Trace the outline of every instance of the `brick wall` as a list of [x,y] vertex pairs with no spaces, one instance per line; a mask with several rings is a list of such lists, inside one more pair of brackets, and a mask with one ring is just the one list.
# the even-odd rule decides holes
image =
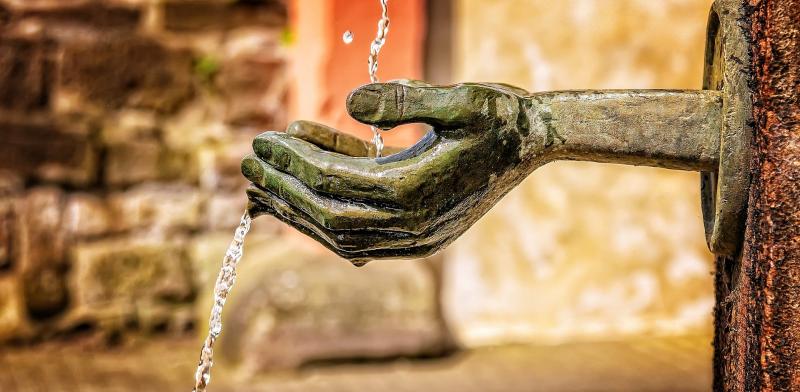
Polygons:
[[287,14],[285,3],[278,0],[219,1],[211,0],[0,0],[0,269],[0,341],[40,339],[79,330],[100,330],[114,335],[125,330],[186,330],[194,320],[192,304],[198,290],[191,244],[211,232],[230,232],[244,208],[243,180],[239,174],[239,159],[249,151],[250,140],[263,129],[284,129],[287,80],[283,40]]

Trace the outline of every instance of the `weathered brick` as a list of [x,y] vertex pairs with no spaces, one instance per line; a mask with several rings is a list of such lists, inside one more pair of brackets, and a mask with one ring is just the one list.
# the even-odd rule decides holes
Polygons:
[[[125,238],[76,245],[71,252],[72,266],[69,276],[69,286],[71,290],[71,309],[67,319],[102,319],[107,321],[105,328],[114,328],[131,320],[136,321],[139,313],[145,315],[154,313],[164,306],[179,302],[186,302],[192,298],[193,290],[190,265],[180,243],[175,241],[148,241]],[[155,317],[145,317],[145,321],[152,321]]]
[[135,7],[105,4],[101,2],[89,1],[56,0],[52,1],[33,1],[25,0],[22,4],[15,7],[17,13],[11,22],[29,26],[36,25],[46,37],[61,41],[92,40],[100,39],[112,33],[121,34],[130,34],[138,28],[141,17],[141,11]]
[[154,139],[158,131],[158,123],[156,114],[148,110],[126,109],[110,115],[104,118],[104,122],[101,137],[104,143],[113,144],[118,144],[133,141],[150,140]]
[[0,199],[12,196],[20,193],[24,188],[24,180],[20,174],[14,171],[8,170],[0,170]]
[[212,190],[241,190],[248,183],[241,173],[241,158],[252,152],[252,139],[260,132],[243,132],[231,139],[226,144],[206,146],[202,147],[197,153],[199,157],[198,162],[199,182],[202,188]]
[[244,211],[247,203],[247,199],[243,190],[242,192],[215,194],[209,198],[206,204],[205,213],[206,227],[213,230],[220,229],[228,229],[233,230],[239,223],[240,218]]
[[20,281],[13,276],[0,276],[0,342],[17,339],[27,334],[28,327]]
[[209,0],[174,0],[164,4],[165,27],[170,30],[181,31],[220,29],[227,29],[245,26],[284,26],[287,21],[287,11],[286,2],[282,0],[272,0],[224,2]]
[[223,103],[219,100],[215,100],[213,106],[207,102],[198,102],[188,105],[163,123],[163,137],[165,145],[172,149],[185,150],[193,150],[205,144],[219,144],[219,141],[228,139],[234,131],[225,125],[222,118],[223,114],[219,108]]
[[38,179],[77,185],[87,184],[94,179],[96,155],[91,142],[84,136],[62,132],[58,125],[50,121],[36,122],[28,122],[17,119],[1,119],[0,124],[3,134],[3,141],[0,145],[0,168]]
[[66,47],[59,72],[59,87],[56,93],[79,97],[86,102],[102,108],[115,109],[125,105],[133,107],[153,109],[162,112],[172,112],[193,95],[192,75],[193,63],[191,54],[186,51],[169,49],[150,39],[136,36],[121,35],[97,42],[78,44]]
[[181,178],[190,180],[195,177],[196,173],[190,154],[186,152],[168,150],[156,141],[141,141],[109,145],[106,152],[104,179],[105,183],[116,186],[123,185],[130,185],[148,181],[172,180]]
[[155,230],[196,229],[200,224],[200,211],[203,204],[203,196],[195,189],[187,186],[173,185],[169,186],[161,185],[144,185],[122,192],[113,193],[109,197],[109,204],[113,218],[113,229],[118,230],[129,230],[145,228]]
[[226,121],[235,125],[244,126],[250,126],[261,129],[276,129],[285,125],[283,116],[288,85],[285,65],[282,59],[268,58],[264,59],[243,57],[230,60],[224,63],[216,80],[217,85],[226,98]]
[[[50,47],[47,43],[40,41],[0,37],[0,106],[7,109],[24,110],[44,109],[48,106],[50,99],[50,87],[54,65],[49,53]],[[3,14],[0,10],[0,20]]]
[[4,28],[9,22],[11,18],[11,11],[4,4],[0,3],[0,28]]
[[112,226],[111,221],[111,215],[105,200],[99,196],[86,193],[79,193],[68,196],[63,214],[63,225],[70,238],[78,238],[90,236],[97,236],[109,232]]
[[63,310],[67,304],[67,298],[63,275],[67,265],[65,255],[66,237],[62,222],[62,212],[64,204],[63,192],[55,188],[35,188],[28,192],[20,203],[18,226],[15,245],[18,249],[15,253],[19,258],[19,268],[27,311],[33,316],[38,318],[52,316]]
[[0,196],[0,271],[11,269],[15,251],[14,239],[16,223],[16,206],[15,199],[7,196]]
[[288,88],[288,79],[285,53],[280,41],[280,34],[274,29],[253,27],[238,29],[228,34],[222,51],[223,55],[217,75],[214,79],[215,85],[226,99],[226,121],[238,125],[250,126],[261,129],[282,129],[285,125],[286,96]]
[[160,178],[160,169],[159,164],[161,153],[161,148],[157,142],[153,141],[151,142],[132,142],[121,144],[117,144],[109,146],[106,152],[104,167],[104,180],[107,184],[116,185],[134,184],[139,182],[156,180]]

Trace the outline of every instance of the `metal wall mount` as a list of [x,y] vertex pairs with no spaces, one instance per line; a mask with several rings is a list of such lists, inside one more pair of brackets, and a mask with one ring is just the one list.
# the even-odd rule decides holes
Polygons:
[[749,84],[751,72],[750,49],[749,39],[744,28],[744,3],[740,0],[717,0],[713,6],[709,17],[703,89],[723,91],[723,124],[720,142],[720,162],[718,172],[701,172],[701,201],[707,244],[713,253],[723,256],[735,256],[739,250],[743,239],[750,182],[749,167],[751,159],[751,144],[753,135],[752,98]]

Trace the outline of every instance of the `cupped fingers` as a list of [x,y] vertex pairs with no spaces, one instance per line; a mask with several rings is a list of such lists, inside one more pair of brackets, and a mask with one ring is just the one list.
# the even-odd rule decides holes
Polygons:
[[311,189],[337,198],[357,200],[377,204],[396,206],[398,202],[399,183],[393,180],[393,174],[402,174],[403,170],[400,163],[391,168],[387,165],[381,165],[372,159],[347,157],[342,155],[324,151],[307,142],[282,133],[268,132],[258,136],[254,141],[253,145],[256,155],[262,160],[278,169],[296,178]]
[[[285,201],[301,210],[322,227],[330,230],[377,229],[383,230],[406,231],[403,226],[407,216],[404,211],[372,206],[357,202],[345,202],[319,194],[310,189],[298,179],[278,170],[267,163],[252,155],[245,158],[242,162],[242,171],[249,180],[261,188],[271,192]],[[407,232],[411,234],[418,234],[413,232]]]
[[355,231],[336,232],[321,226],[302,211],[273,194],[252,185],[247,191],[250,202],[249,211],[254,217],[264,214],[272,215],[322,244],[335,253],[358,264],[362,264],[372,259],[385,258],[420,257],[431,249],[431,245],[416,245],[416,238],[402,233],[372,230],[368,231],[359,230]]

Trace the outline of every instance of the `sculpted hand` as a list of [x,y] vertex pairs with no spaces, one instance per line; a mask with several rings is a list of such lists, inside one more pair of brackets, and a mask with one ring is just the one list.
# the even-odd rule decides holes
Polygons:
[[[411,148],[383,158],[368,158],[372,147],[367,143],[318,124],[299,122],[292,124],[286,133],[266,132],[254,140],[254,154],[242,160],[242,172],[255,185],[248,190],[251,215],[271,214],[319,241],[341,256],[361,265],[370,259],[423,257],[442,249],[464,232],[505,194],[538,166],[558,158],[614,161],[612,152],[622,149],[632,163],[684,168],[692,165],[669,155],[671,165],[653,158],[650,152],[632,142],[619,143],[627,137],[626,123],[640,123],[643,111],[657,115],[666,110],[670,118],[680,117],[680,105],[695,113],[698,105],[714,105],[714,97],[688,97],[686,92],[572,92],[529,95],[525,91],[508,86],[489,84],[463,84],[445,87],[430,86],[416,82],[393,82],[367,85],[356,89],[347,100],[347,109],[356,120],[385,129],[407,123],[426,123],[434,128]],[[665,139],[658,126],[651,129],[635,129],[639,135],[662,147],[656,154],[670,154],[675,143]],[[604,116],[612,116],[622,128],[586,125],[587,116],[594,122],[602,122]],[[597,102],[596,108],[584,102]],[[660,109],[666,102],[672,107]],[[686,161],[696,162],[694,155]]]
[[521,90],[495,85],[467,84],[450,87],[437,87],[405,82],[367,85],[353,92],[347,102],[348,111],[357,120],[383,128],[390,128],[400,124],[424,122],[433,126],[433,130],[414,146],[402,152],[379,159],[366,158],[371,146],[318,124],[303,122],[292,123],[287,133],[268,132],[257,137],[254,143],[255,155],[244,159],[242,166],[245,176],[257,186],[249,191],[253,213],[270,213],[318,240],[340,255],[357,263],[377,258],[420,257],[432,254],[454,240],[495,203],[498,198],[525,176],[514,169],[524,163],[521,151],[527,130],[526,101]]

